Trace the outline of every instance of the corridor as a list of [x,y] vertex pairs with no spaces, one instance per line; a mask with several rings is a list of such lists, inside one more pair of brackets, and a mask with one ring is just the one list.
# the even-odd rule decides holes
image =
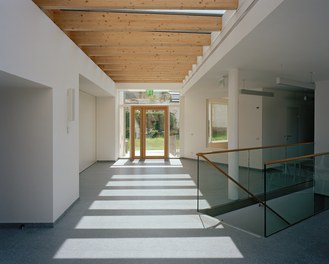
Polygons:
[[[329,232],[328,211],[269,238],[259,238],[228,226],[215,219],[196,213],[196,161],[173,159],[168,161],[160,160],[131,161],[127,160],[120,160],[114,163],[106,162],[98,162],[80,174],[80,198],[53,228],[27,227],[22,229],[14,228],[0,228],[0,263],[66,263],[187,263],[191,264],[204,263],[328,263],[329,243],[325,235]],[[206,205],[206,199],[201,201]]]

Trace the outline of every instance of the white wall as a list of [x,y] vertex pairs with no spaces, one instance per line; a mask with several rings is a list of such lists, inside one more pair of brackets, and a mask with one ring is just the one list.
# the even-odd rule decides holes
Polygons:
[[52,168],[53,157],[52,134],[52,90],[48,88],[16,87],[0,87],[0,121],[1,125],[0,134],[0,223],[51,223],[53,219],[53,200],[52,177],[53,173]]
[[117,119],[118,117],[118,103],[115,97],[97,97],[97,151],[97,160],[104,161],[114,160],[118,159],[119,154],[118,150],[119,140],[119,123]]
[[[19,0],[5,0],[0,2],[0,31],[2,35],[0,43],[0,70],[44,85],[53,89],[52,106],[52,121],[53,137],[51,141],[53,146],[52,174],[53,180],[52,184],[53,192],[53,222],[79,197],[79,127],[78,123],[79,117],[79,105],[78,100],[79,78],[80,74],[111,95],[115,95],[114,82],[103,72],[32,2],[33,1]],[[76,116],[73,122],[67,123],[66,95],[68,87],[76,90],[75,107]]]
[[239,148],[248,148],[262,146],[262,108],[263,110],[262,97],[260,96],[246,95],[240,94],[239,97]]
[[[214,98],[227,97],[227,92],[224,88],[206,86],[192,88],[184,95],[183,116],[184,121],[182,125],[183,129],[181,130],[184,150],[182,156],[189,158],[196,158],[195,153],[212,150],[219,150],[212,148],[207,148],[207,122],[206,118],[207,114],[207,106],[206,101],[210,98]],[[258,146],[262,146],[262,98],[259,96],[239,95],[239,147],[244,148]]]
[[[304,98],[304,94],[298,92],[277,90],[273,89],[274,97],[263,97],[263,144],[267,146],[301,142],[312,141],[314,133],[314,119],[313,112],[314,102],[309,99],[305,101]],[[294,108],[299,111],[298,117],[298,128],[297,126],[298,134],[291,143],[286,140],[287,133],[287,124],[289,121],[287,115],[287,108]]]
[[208,86],[204,86],[203,87],[199,87],[190,90],[184,94],[182,108],[183,106],[182,117],[184,121],[181,125],[182,129],[180,131],[181,135],[180,137],[183,142],[183,152],[181,152],[181,156],[183,157],[195,159],[196,157],[196,153],[201,152],[208,150],[207,146],[207,137],[206,133],[207,127],[207,122],[206,118],[207,114],[207,99],[212,98],[216,98],[227,97],[227,92],[225,89],[218,87],[216,88]]
[[88,94],[84,92],[80,91],[79,94],[79,151],[80,155],[79,162],[79,172],[80,172],[87,168],[91,165],[96,162],[96,97]]
[[324,152],[329,151],[329,124],[328,120],[329,106],[328,101],[329,103],[329,81],[324,81],[316,83],[315,96],[315,153]]

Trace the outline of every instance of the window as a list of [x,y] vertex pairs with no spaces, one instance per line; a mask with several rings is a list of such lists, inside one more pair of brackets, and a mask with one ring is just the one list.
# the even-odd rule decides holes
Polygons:
[[207,136],[207,146],[210,147],[227,148],[228,138],[227,130],[228,122],[228,106],[226,97],[219,99],[208,99],[207,104],[208,111],[207,112],[208,116],[207,121],[208,119]]

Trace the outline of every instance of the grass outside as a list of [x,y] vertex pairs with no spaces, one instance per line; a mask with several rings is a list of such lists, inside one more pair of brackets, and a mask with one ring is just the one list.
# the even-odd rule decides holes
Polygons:
[[[146,138],[146,149],[151,150],[163,150],[164,148],[164,138],[160,137],[155,137],[157,138]],[[137,139],[135,141],[135,149],[140,149],[140,141],[141,140]],[[176,139],[176,149],[179,148],[179,141],[180,140]],[[128,139],[128,147],[130,150],[130,139]]]

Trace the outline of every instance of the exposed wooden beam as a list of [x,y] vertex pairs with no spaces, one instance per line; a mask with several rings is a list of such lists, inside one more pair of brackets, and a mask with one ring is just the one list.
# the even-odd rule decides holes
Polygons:
[[205,32],[220,31],[222,24],[222,17],[216,17],[206,16],[172,15],[146,14],[119,13],[103,12],[63,11],[56,11],[54,14],[54,21],[63,31],[177,31],[200,32]]
[[192,67],[192,65],[166,65],[151,64],[147,65],[109,65],[101,66],[101,69],[105,71],[118,72],[130,72],[141,73],[149,71],[168,72],[176,72],[174,71],[181,72],[185,72],[189,71]]
[[124,55],[120,56],[92,56],[91,59],[97,64],[123,64],[128,65],[133,64],[148,64],[154,62],[158,64],[194,64],[198,61],[197,60],[196,56],[192,55],[193,56],[178,56],[158,55]]
[[162,80],[158,79],[150,80],[152,79],[148,80],[140,79],[142,80],[126,79],[114,79],[112,78],[113,81],[117,83],[182,83],[183,79],[178,79],[166,80],[168,79]]
[[135,78],[154,78],[155,76],[158,77],[165,78],[163,77],[170,78],[174,78],[186,76],[187,72],[179,73],[172,72],[168,73],[160,72],[150,72],[140,73],[128,72],[123,74],[122,72],[118,72],[104,71],[111,76],[132,77],[130,76],[132,76]]
[[211,44],[211,34],[180,33],[160,32],[80,32],[74,31],[76,32],[71,32],[71,36],[72,40],[80,46],[114,46],[148,46],[155,45],[168,46],[173,45],[177,46],[182,45],[189,45],[202,46]]
[[122,67],[145,66],[152,65],[156,64],[157,66],[176,67],[189,67],[191,68],[194,63],[174,62],[163,61],[161,62],[156,61],[142,62],[137,61],[133,63],[128,61],[128,62],[115,63],[107,64],[98,64],[99,67],[103,69],[111,67]]
[[146,77],[139,77],[131,76],[123,77],[119,76],[115,77],[108,76],[111,77],[113,81],[117,82],[130,83],[173,83],[180,83],[184,80],[185,76],[183,77],[174,77],[170,78],[162,77],[152,77],[154,76]]
[[186,47],[185,46],[169,47],[165,46],[165,47],[152,46],[150,47],[93,47],[86,47],[82,48],[85,53],[89,56],[107,56],[130,55],[149,55],[153,56],[160,55],[169,55],[174,56],[172,55],[183,56],[201,56],[203,53],[203,48],[198,46],[194,46]]
[[80,9],[78,10],[89,9],[193,9],[224,10],[228,10],[237,9],[238,5],[238,0],[179,0],[181,1],[173,0],[160,1],[150,0],[92,0],[88,1],[84,0],[33,0],[35,3],[45,9]]
[[166,78],[171,77],[169,78],[177,77],[181,78],[185,77],[188,73],[189,72],[182,72],[176,73],[170,72],[166,73],[156,72],[146,72],[143,74],[138,74],[131,72],[124,73],[118,72],[116,72],[106,71],[107,74],[112,77],[126,77],[130,76],[143,78],[152,78],[157,77]]

